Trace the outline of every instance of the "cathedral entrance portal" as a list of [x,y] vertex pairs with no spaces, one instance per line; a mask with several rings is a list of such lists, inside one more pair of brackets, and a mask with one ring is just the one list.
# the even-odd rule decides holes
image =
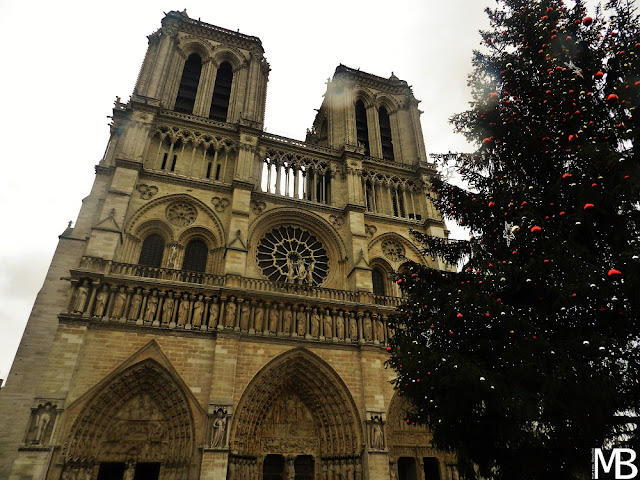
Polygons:
[[362,471],[361,456],[361,424],[354,403],[345,386],[337,374],[320,359],[302,348],[284,354],[270,362],[249,384],[240,402],[232,429],[231,451],[238,454],[230,455],[228,480],[236,480],[245,478],[309,480],[315,478],[325,478],[328,474],[351,480],[360,478]]

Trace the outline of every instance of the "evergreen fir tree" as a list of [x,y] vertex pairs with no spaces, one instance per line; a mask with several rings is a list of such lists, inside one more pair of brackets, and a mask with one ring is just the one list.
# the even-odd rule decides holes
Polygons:
[[453,241],[416,234],[428,257],[440,257],[452,266],[447,272],[410,263],[398,281],[408,299],[393,320],[395,336],[391,342],[389,364],[397,371],[396,390],[411,403],[406,422],[426,423],[433,433],[434,446],[458,452],[460,473],[499,479],[539,479],[590,478],[591,448],[638,445],[634,416],[640,403],[640,162],[633,150],[639,144],[640,62],[640,25],[632,0],[613,0],[589,18],[582,0],[569,7],[558,0],[498,0],[498,8],[488,11],[492,29],[482,33],[483,52],[475,52],[470,82],[474,100],[471,109],[452,118],[453,125],[479,147],[473,154],[457,156],[456,168],[468,187],[462,188],[434,178],[430,197],[445,216],[470,229],[471,241]]

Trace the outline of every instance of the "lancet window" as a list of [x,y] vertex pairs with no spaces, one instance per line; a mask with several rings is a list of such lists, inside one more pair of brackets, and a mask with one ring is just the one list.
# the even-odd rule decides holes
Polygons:
[[189,56],[185,63],[182,75],[174,108],[175,111],[189,114],[193,113],[195,102],[202,66],[202,62],[200,56],[194,53]]
[[373,291],[374,295],[385,295],[385,276],[379,268],[372,268],[372,277]]
[[160,267],[162,262],[164,247],[164,239],[158,234],[151,234],[146,237],[143,242],[138,263],[140,265],[152,267]]
[[356,133],[358,145],[364,146],[365,151],[365,155],[370,155],[369,140],[367,118],[366,108],[361,100],[358,100],[355,105]]
[[233,71],[231,65],[227,62],[223,62],[218,69],[215,82],[211,103],[209,117],[214,120],[225,122],[227,121],[227,117],[231,92],[233,77]]
[[208,248],[204,242],[200,240],[193,240],[186,246],[182,268],[183,270],[197,272],[204,272],[206,269]]
[[331,171],[328,163],[312,161],[308,159],[293,159],[286,156],[275,155],[266,157],[264,161],[262,187],[264,191],[293,198],[328,204],[331,204]]
[[370,172],[364,172],[363,177],[363,188],[365,195],[365,207],[368,212],[387,215],[414,220],[420,219],[421,215],[417,214],[416,203],[413,192],[415,188],[414,184],[405,180],[394,177],[390,177]]
[[392,139],[390,117],[385,107],[381,106],[378,112],[382,153],[383,160],[394,160],[393,144]]

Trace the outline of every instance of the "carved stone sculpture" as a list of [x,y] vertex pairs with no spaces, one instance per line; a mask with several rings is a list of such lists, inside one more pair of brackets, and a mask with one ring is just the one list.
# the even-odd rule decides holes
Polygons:
[[345,333],[345,325],[342,311],[339,311],[336,317],[336,336],[340,339],[344,339]]
[[300,306],[298,311],[296,315],[297,331],[297,335],[302,336],[304,336],[306,332],[306,313],[304,310],[304,306]]
[[204,309],[203,296],[199,295],[193,305],[192,324],[194,326],[200,326],[202,322],[202,318]]
[[35,430],[33,439],[33,443],[38,444],[43,444],[47,430],[53,418],[52,408],[50,403],[48,403],[43,406],[39,407],[36,413]]
[[89,293],[89,280],[84,280],[81,285],[77,288],[77,292],[76,296],[72,310],[73,313],[83,313]]
[[237,307],[232,298],[228,302],[226,306],[226,311],[225,318],[223,326],[233,328],[235,324],[235,320]]
[[159,300],[157,295],[157,291],[154,290],[152,294],[148,297],[146,309],[144,316],[144,322],[153,322],[157,311],[158,305]]
[[269,313],[269,331],[274,333],[277,331],[278,315],[279,317],[278,312],[277,305],[274,305],[270,308]]
[[103,316],[108,297],[108,287],[104,284],[100,289],[96,297],[96,301],[94,311],[94,316],[100,317]]
[[112,317],[117,318],[122,317],[125,303],[126,299],[125,287],[120,287],[118,291],[115,296],[113,308],[112,313]]
[[217,302],[217,298],[213,298],[211,303],[209,307],[209,325],[208,323],[209,328],[215,328],[217,325],[218,318],[219,312],[219,305]]
[[320,317],[318,313],[316,308],[313,308],[311,316],[310,326],[311,330],[311,336],[313,337],[317,337],[319,336],[320,324]]
[[357,320],[353,311],[349,315],[349,335],[352,341],[358,340],[358,331]]
[[131,305],[129,311],[128,318],[133,320],[137,319],[139,315],[142,302],[142,296],[140,292],[140,287],[136,291],[136,292],[132,298]]
[[292,324],[293,316],[290,307],[287,306],[284,311],[283,314],[283,318],[282,329],[284,333],[290,333]]
[[255,307],[254,316],[254,329],[257,331],[262,331],[263,327],[264,313],[264,309],[261,303],[260,303]]
[[364,316],[363,333],[364,339],[367,341],[372,341],[373,339],[372,334],[373,336],[372,327],[372,323],[369,312],[366,312]]
[[175,301],[172,294],[170,292],[164,302],[163,308],[162,321],[163,324],[167,324],[171,322],[174,309]]
[[370,430],[370,444],[372,449],[380,450],[384,449],[384,442],[382,424],[382,419],[378,416],[374,416],[371,423]]
[[186,293],[184,293],[181,300],[178,308],[178,312],[177,325],[182,326],[188,321],[189,305],[189,301],[188,297]]
[[242,303],[240,310],[240,328],[245,331],[248,330],[250,311],[250,307],[249,305],[246,301]]
[[324,318],[323,333],[325,337],[330,338],[333,336],[333,320],[331,315],[329,309],[325,310]]
[[216,414],[216,418],[213,422],[212,429],[212,436],[211,447],[225,447],[226,434],[227,416],[225,412],[221,409],[219,409]]

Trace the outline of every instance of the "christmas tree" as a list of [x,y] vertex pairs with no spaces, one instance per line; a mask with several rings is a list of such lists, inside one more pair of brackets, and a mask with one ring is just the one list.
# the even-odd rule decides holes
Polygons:
[[396,390],[408,400],[407,422],[428,424],[436,447],[457,452],[462,475],[501,479],[535,479],[590,478],[592,449],[637,445],[636,415],[640,404],[640,160],[633,154],[640,137],[638,106],[640,102],[640,30],[637,12],[631,0],[612,1],[589,16],[582,0],[569,7],[559,0],[498,0],[498,7],[488,11],[491,29],[482,33],[482,51],[475,52],[470,83],[474,98],[469,110],[452,118],[454,127],[478,147],[473,154],[456,155],[456,166],[466,188],[434,178],[429,196],[445,216],[470,229],[470,241],[455,241],[414,233],[429,257],[442,257],[451,267],[447,272],[408,262],[398,281],[408,301],[394,318],[389,364],[397,371]]

